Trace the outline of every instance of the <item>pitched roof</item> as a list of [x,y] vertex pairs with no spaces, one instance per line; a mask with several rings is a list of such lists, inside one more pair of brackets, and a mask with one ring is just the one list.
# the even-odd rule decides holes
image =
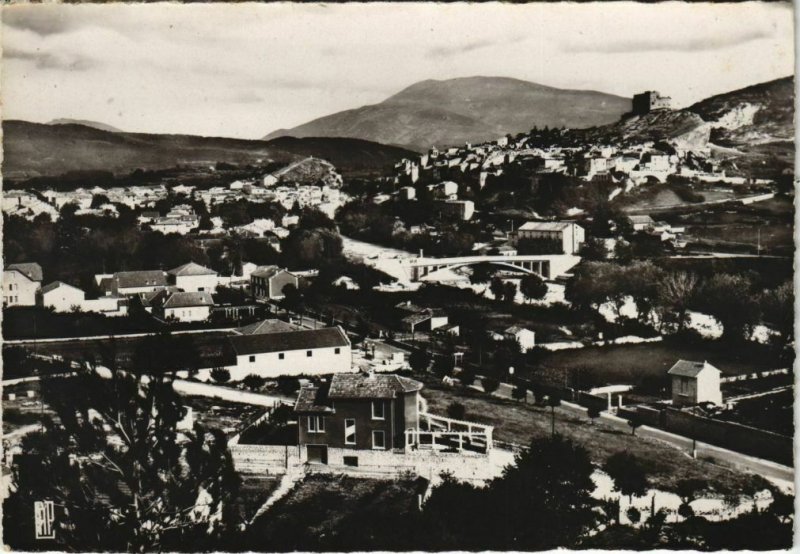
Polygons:
[[517,334],[524,331],[529,331],[528,329],[518,326],[514,325],[514,326],[507,327],[504,332],[510,334]]
[[211,275],[217,275],[217,272],[209,268],[193,262],[190,262],[170,270],[166,273],[176,276],[188,276]]
[[166,275],[162,270],[146,270],[144,271],[136,271],[118,272],[114,274],[113,278],[119,288],[131,288],[149,286],[168,286]]
[[651,224],[655,223],[651,216],[647,215],[632,215],[628,216],[628,220],[633,224]]
[[43,279],[43,274],[41,266],[37,263],[17,263],[11,264],[6,267],[7,270],[15,270],[21,273],[31,280],[41,282]]
[[283,332],[293,331],[303,329],[299,326],[276,319],[268,319],[235,329],[234,332],[240,335],[252,335],[268,333]]
[[230,336],[229,340],[235,351],[239,355],[322,348],[350,346],[350,342],[341,328],[337,326],[319,329],[266,333],[236,336]]
[[166,300],[163,305],[164,308],[177,308],[203,306],[213,306],[213,300],[211,294],[207,292],[173,292]]
[[71,288],[83,292],[81,289],[60,281],[56,281],[44,286],[41,290],[42,294],[45,294],[49,292],[57,289],[61,287],[66,287]]
[[278,274],[278,273],[285,272],[293,276],[295,275],[290,272],[284,268],[280,268],[274,265],[270,265],[266,266],[259,266],[256,270],[251,273],[251,276],[260,277],[270,278]]
[[328,385],[321,386],[307,386],[300,389],[294,409],[295,412],[309,413],[334,413],[335,411],[331,405],[328,396]]
[[695,377],[705,369],[711,369],[718,372],[721,371],[707,362],[698,362],[682,360],[677,361],[668,372],[669,375],[675,375],[687,377]]
[[559,231],[564,229],[573,224],[573,222],[565,221],[559,222],[527,222],[519,227],[518,230],[523,231]]
[[332,399],[345,399],[394,398],[397,394],[418,391],[424,386],[420,382],[401,376],[390,374],[338,373],[332,377],[328,397]]

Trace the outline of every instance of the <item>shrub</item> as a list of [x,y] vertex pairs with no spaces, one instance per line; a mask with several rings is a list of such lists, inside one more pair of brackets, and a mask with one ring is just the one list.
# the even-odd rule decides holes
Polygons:
[[248,374],[242,381],[245,387],[253,391],[259,390],[264,386],[266,382],[265,378],[255,374]]
[[228,382],[230,380],[231,376],[229,371],[223,368],[213,368],[210,373],[210,376],[215,382],[220,384]]
[[458,402],[451,402],[447,407],[446,411],[448,416],[453,419],[464,420],[466,415],[466,408],[462,403]]
[[295,394],[300,388],[300,382],[297,377],[281,376],[277,378],[277,386],[279,391],[283,394],[287,396],[291,396]]
[[494,392],[498,389],[500,384],[499,380],[493,377],[484,377],[481,382],[483,388],[486,393],[490,394]]

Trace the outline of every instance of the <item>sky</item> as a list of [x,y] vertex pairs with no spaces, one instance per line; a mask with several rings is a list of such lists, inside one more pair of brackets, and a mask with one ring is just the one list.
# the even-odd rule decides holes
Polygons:
[[598,4],[281,4],[183,4],[15,5],[2,8],[2,86],[3,118],[43,122],[58,118],[96,120],[128,131],[258,138],[274,130],[298,125],[320,116],[381,101],[418,81],[479,75],[513,77],[555,87],[598,90],[627,97],[644,90],[659,90],[681,108],[708,96],[794,74],[793,15],[791,3],[694,4],[682,3],[640,4],[626,2]]

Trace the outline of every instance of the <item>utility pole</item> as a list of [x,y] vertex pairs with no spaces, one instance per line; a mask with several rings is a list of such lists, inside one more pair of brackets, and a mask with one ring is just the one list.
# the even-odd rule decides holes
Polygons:
[[757,232],[757,255],[760,256],[760,252],[761,248],[760,243],[760,231],[761,231],[760,227],[758,227]]

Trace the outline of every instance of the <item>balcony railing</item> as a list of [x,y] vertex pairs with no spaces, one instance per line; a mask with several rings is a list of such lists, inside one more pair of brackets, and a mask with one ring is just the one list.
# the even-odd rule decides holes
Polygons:
[[405,431],[406,441],[406,450],[423,449],[429,449],[447,451],[470,451],[480,453],[488,453],[493,447],[492,433],[494,427],[481,424],[439,416],[423,412],[419,414],[419,425],[416,429],[410,428]]

